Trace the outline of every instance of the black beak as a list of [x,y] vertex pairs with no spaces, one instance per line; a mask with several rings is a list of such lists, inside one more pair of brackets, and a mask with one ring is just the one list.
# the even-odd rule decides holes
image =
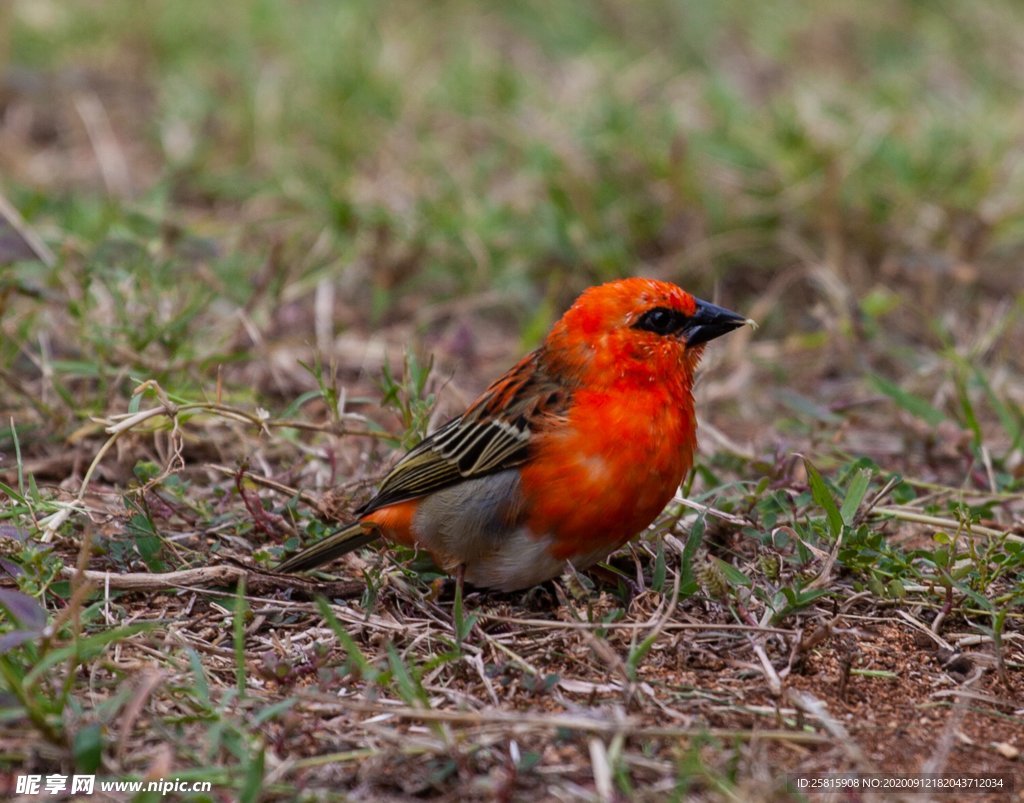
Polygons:
[[711,303],[697,299],[697,310],[695,314],[689,317],[681,332],[685,339],[688,348],[703,344],[743,325],[748,321],[745,317],[729,310]]

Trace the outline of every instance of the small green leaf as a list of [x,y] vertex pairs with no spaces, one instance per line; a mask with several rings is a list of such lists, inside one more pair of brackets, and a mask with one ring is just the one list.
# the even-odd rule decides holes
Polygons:
[[366,680],[372,682],[378,677],[379,672],[369,661],[353,639],[343,627],[335,615],[326,599],[317,596],[316,604],[319,611],[347,653],[354,669]]
[[267,706],[259,711],[253,718],[253,725],[259,725],[264,722],[273,720],[280,714],[288,710],[294,706],[297,701],[295,698],[287,698]]
[[261,746],[246,767],[244,782],[238,798],[241,803],[255,803],[259,800],[263,787],[265,752]]
[[680,598],[684,599],[696,593],[699,587],[693,567],[693,561],[701,542],[706,526],[704,515],[702,513],[694,522],[687,537],[680,561],[681,580],[680,585]]
[[428,705],[428,700],[426,694],[391,642],[387,646],[388,657],[396,690],[406,703],[411,706]]
[[233,641],[236,669],[236,685],[240,696],[245,697],[247,683],[246,672],[247,665],[245,647],[245,624],[249,609],[246,597],[246,585],[244,574],[239,580],[237,590],[233,614]]
[[803,395],[791,390],[784,389],[778,392],[779,400],[798,414],[802,419],[811,419],[834,425],[842,423],[842,417],[832,412],[826,407],[814,401]]
[[476,615],[465,616],[463,597],[463,590],[461,584],[457,583],[455,591],[455,597],[453,605],[453,622],[455,631],[457,648],[461,652],[463,643],[469,635],[477,619]]
[[994,410],[1010,440],[1012,450],[1019,446],[1024,435],[1024,412],[1017,406],[1005,403],[996,395],[983,371],[979,366],[972,364],[971,368],[974,372],[976,379],[984,391],[990,406]]
[[750,578],[740,570],[728,563],[718,558],[712,558],[731,586],[741,586],[748,587],[752,586],[752,582]]
[[958,360],[958,369],[954,374],[954,386],[963,416],[964,425],[972,432],[974,447],[979,446],[983,438],[980,424],[967,386],[966,367]]
[[842,521],[848,526],[852,526],[857,511],[866,493],[870,483],[871,473],[870,469],[860,469],[854,476],[848,488],[840,510]]
[[195,679],[193,688],[197,696],[202,703],[207,706],[211,705],[209,685],[201,660],[197,652],[193,649],[189,648],[188,653],[190,666]]
[[663,590],[667,571],[665,556],[664,542],[659,539],[657,546],[655,564],[652,576],[652,589],[660,593]]
[[73,741],[73,755],[75,768],[85,774],[94,774],[100,765],[102,757],[102,730],[100,725],[95,723],[85,726],[76,732]]
[[637,669],[644,658],[659,638],[660,634],[656,632],[647,637],[631,651],[628,657],[626,667],[630,679],[635,681],[637,676]]
[[843,528],[843,518],[827,485],[821,475],[809,460],[804,458],[804,464],[806,468],[813,498],[825,511],[830,533],[837,538]]
[[899,406],[908,412],[932,426],[936,426],[946,420],[947,416],[925,400],[904,390],[894,383],[878,375],[873,374],[868,377],[872,383],[879,391],[888,396]]
[[957,583],[955,587],[976,605],[984,610],[992,612],[996,609],[992,601],[976,591],[967,584]]
[[881,670],[861,668],[851,668],[851,674],[861,676],[879,678],[897,679],[901,676],[899,674],[890,670]]

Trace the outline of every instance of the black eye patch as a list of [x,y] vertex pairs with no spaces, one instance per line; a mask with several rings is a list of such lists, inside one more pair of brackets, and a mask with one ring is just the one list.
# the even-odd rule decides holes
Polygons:
[[632,328],[648,331],[661,335],[675,334],[681,331],[690,319],[680,311],[665,307],[656,307],[647,311],[633,324]]

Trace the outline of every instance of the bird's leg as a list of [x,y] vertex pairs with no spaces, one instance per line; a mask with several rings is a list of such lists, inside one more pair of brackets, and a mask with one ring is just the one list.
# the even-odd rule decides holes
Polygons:
[[455,568],[455,596],[453,606],[453,626],[456,642],[460,650],[464,639],[469,636],[472,631],[476,626],[475,617],[467,617],[464,612],[463,599],[466,565],[461,563]]
[[455,570],[456,592],[456,599],[461,603],[463,596],[465,576],[466,567],[465,563],[459,563]]

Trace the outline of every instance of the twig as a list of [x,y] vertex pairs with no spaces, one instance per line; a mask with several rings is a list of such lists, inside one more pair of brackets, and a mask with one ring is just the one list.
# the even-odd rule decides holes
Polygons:
[[[953,519],[919,513],[902,508],[885,506],[875,508],[871,514],[875,516],[887,516],[904,521],[923,524],[954,530],[965,528],[963,523]],[[966,528],[970,533],[995,537],[1004,537],[1009,540],[1019,543],[1024,543],[1024,537],[978,524],[973,524]]]
[[56,257],[44,242],[26,222],[15,207],[10,203],[4,195],[0,192],[0,215],[22,240],[25,246],[46,266],[52,268],[56,263]]
[[128,163],[114,133],[109,117],[99,97],[93,91],[74,96],[74,105],[83,123],[108,193],[117,198],[129,198],[132,194],[132,185]]
[[[296,589],[309,594],[319,594],[329,597],[355,597],[361,595],[365,589],[365,583],[361,581],[326,583],[310,581],[296,576],[275,574],[237,565],[222,564],[211,566],[161,573],[118,573],[90,570],[82,571],[79,576],[113,589],[135,591],[146,591],[176,589],[186,590],[198,587],[235,583],[244,578],[250,590],[265,589]],[[76,576],[76,568],[66,566],[61,571],[62,576]]]
[[940,636],[937,632],[920,622],[907,612],[902,610],[897,610],[896,614],[905,621],[912,625],[915,629],[931,638],[940,647],[952,652],[956,651],[951,644]]
[[953,586],[951,584],[946,586],[945,593],[945,598],[942,607],[933,620],[931,630],[936,633],[940,632],[942,624],[947,616],[952,612],[954,600]]
[[[650,628],[650,622],[631,623],[627,622],[595,622],[529,619],[505,616],[483,612],[477,615],[485,620],[545,629],[614,630],[638,630]],[[775,628],[733,623],[698,623],[668,622],[659,629],[666,631],[690,630],[717,631],[752,631],[783,635],[795,635],[798,631],[794,629]]]
[[308,506],[319,510],[319,500],[315,495],[294,488],[265,476],[253,473],[252,471],[236,469],[216,464],[208,464],[206,467],[214,471],[233,478],[239,475],[256,484],[276,491],[286,496],[297,498]]
[[748,634],[748,637],[751,641],[751,645],[760,662],[771,692],[776,698],[782,695],[782,682],[779,676],[767,655],[763,644],[756,642],[754,636]]
[[604,743],[599,737],[595,736],[589,740],[588,746],[595,786],[599,801],[605,802],[613,800],[612,770],[608,758],[608,753]]
[[526,728],[560,729],[613,735],[620,732],[628,736],[656,738],[697,738],[709,736],[724,739],[756,740],[761,739],[800,743],[827,743],[828,739],[820,734],[800,731],[711,728],[690,728],[643,725],[640,721],[629,717],[608,721],[577,715],[521,712],[486,709],[478,712],[458,711],[442,709],[423,709],[352,700],[341,701],[307,702],[303,707],[312,712],[357,712],[371,714],[388,714],[401,719],[457,723],[470,726],[517,725]]
[[742,517],[734,515],[700,503],[687,499],[680,494],[676,494],[672,501],[675,503],[696,511],[702,514],[711,516],[731,523],[740,526],[745,526],[749,524],[748,520]]
[[118,763],[123,764],[128,748],[129,738],[136,722],[141,714],[146,702],[159,685],[163,683],[167,676],[164,672],[157,670],[144,672],[137,687],[122,714],[120,724],[120,732],[116,754]]

